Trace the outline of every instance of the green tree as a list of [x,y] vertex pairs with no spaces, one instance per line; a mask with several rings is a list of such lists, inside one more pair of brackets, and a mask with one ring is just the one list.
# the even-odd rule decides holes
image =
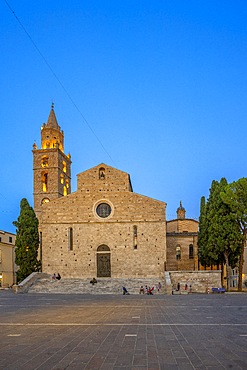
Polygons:
[[208,266],[208,261],[207,257],[206,248],[208,236],[207,229],[208,231],[207,224],[207,206],[205,196],[201,197],[200,208],[199,224],[198,243],[198,256],[200,264],[205,267]]
[[229,277],[230,267],[234,268],[236,265],[241,252],[242,238],[235,216],[231,209],[221,198],[221,193],[227,188],[227,182],[225,178],[221,178],[220,182],[213,180],[211,185],[209,197],[207,203],[205,203],[205,199],[202,198],[199,224],[199,234],[198,239],[199,259],[200,263],[205,266],[225,264],[226,266],[227,280],[227,286],[229,290]]
[[39,244],[38,224],[38,220],[36,216],[32,207],[28,203],[27,199],[23,198],[20,203],[20,214],[17,221],[12,222],[16,228],[16,256],[15,261],[19,268],[17,272],[17,282],[19,283],[24,279],[30,274],[35,271],[39,271],[41,266],[40,261],[37,260]]
[[228,291],[230,287],[230,267],[233,268],[236,266],[239,256],[241,252],[242,238],[235,216],[228,205],[224,203],[221,197],[221,193],[227,188],[227,182],[225,178],[221,178],[220,182],[215,182],[214,189],[212,193],[208,212],[207,216],[209,221],[208,232],[208,252],[211,258],[217,265],[222,264],[226,264],[227,284]]
[[239,273],[238,290],[242,292],[242,277],[244,258],[244,248],[246,244],[247,226],[247,178],[242,178],[237,181],[233,182],[227,186],[225,190],[221,194],[222,201],[229,206],[233,213],[235,217],[236,223],[237,221],[239,227],[239,231],[242,236],[242,242],[240,254],[239,259]]
[[215,197],[215,193],[219,183],[213,179],[209,193],[209,197],[206,203],[204,196],[201,201],[201,207],[199,223],[199,233],[198,237],[199,241],[199,260],[202,265],[206,267],[206,266],[219,265],[220,261],[213,245],[209,243],[209,230],[211,223],[211,218],[210,216],[214,207]]

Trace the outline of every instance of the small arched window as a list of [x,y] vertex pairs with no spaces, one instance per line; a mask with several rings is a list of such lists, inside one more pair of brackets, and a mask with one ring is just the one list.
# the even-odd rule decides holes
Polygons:
[[49,201],[49,198],[43,198],[41,202],[41,204],[49,203],[50,199]]
[[99,170],[99,178],[100,180],[104,180],[105,178],[105,168],[101,167]]
[[61,184],[64,184],[64,175],[62,174],[60,174],[60,180]]
[[133,243],[134,249],[137,249],[137,227],[135,224],[133,227]]
[[133,231],[134,237],[137,237],[137,227],[135,224],[133,227]]
[[69,250],[72,251],[73,249],[73,229],[71,226],[68,230],[68,242]]
[[41,165],[43,168],[48,167],[48,157],[46,156],[42,156],[41,163]]
[[176,260],[181,260],[181,248],[179,244],[176,246]]
[[46,172],[42,172],[41,178],[42,184],[42,188],[43,192],[47,192],[48,190],[48,173]]
[[64,161],[62,162],[63,166],[63,172],[66,173],[67,169],[66,162]]
[[192,244],[190,244],[189,247],[189,259],[193,259],[194,257],[194,249]]

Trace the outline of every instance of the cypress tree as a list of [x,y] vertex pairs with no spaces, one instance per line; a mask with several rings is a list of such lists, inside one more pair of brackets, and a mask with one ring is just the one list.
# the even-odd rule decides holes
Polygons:
[[239,273],[238,290],[242,292],[242,277],[244,257],[244,248],[246,244],[247,232],[247,178],[242,178],[237,181],[233,182],[226,187],[223,193],[221,193],[221,197],[224,203],[228,205],[233,213],[235,220],[237,223],[239,228],[239,232],[242,237],[242,243],[239,254]]
[[206,203],[205,196],[201,197],[200,208],[199,225],[198,240],[198,256],[200,264],[206,268],[207,264],[207,261],[206,248],[208,236],[207,231],[207,222],[206,211],[207,213]]
[[220,183],[216,182],[211,198],[210,208],[208,214],[208,219],[210,220],[208,230],[208,251],[211,258],[216,264],[226,264],[227,283],[228,291],[230,287],[229,275],[230,277],[230,267],[235,268],[240,253],[242,240],[241,233],[239,232],[239,228],[233,213],[228,205],[224,203],[221,197],[221,193],[227,188],[227,182],[225,178],[221,178]]
[[239,256],[241,252],[242,238],[236,218],[230,207],[223,201],[222,196],[228,185],[226,179],[222,178],[220,182],[213,180],[211,185],[209,197],[206,204],[205,199],[206,198],[202,197],[199,223],[198,250],[199,260],[201,264],[205,266],[226,264],[227,282],[227,286],[229,290],[229,277],[230,267],[234,268],[238,261]]
[[37,258],[38,256],[39,241],[38,226],[38,220],[32,207],[28,203],[27,199],[23,198],[20,203],[20,214],[17,221],[12,222],[16,227],[16,256],[15,261],[19,268],[17,272],[17,284],[23,280],[30,274],[35,271],[39,271],[41,265]]
[[207,201],[204,205],[202,203],[202,208],[200,216],[199,225],[199,251],[200,249],[199,259],[200,263],[205,266],[211,266],[215,264],[219,265],[218,256],[214,253],[214,249],[209,242],[209,231],[211,223],[211,216],[212,210],[214,206],[214,195],[216,190],[218,186],[218,181],[213,180],[210,188],[209,197]]

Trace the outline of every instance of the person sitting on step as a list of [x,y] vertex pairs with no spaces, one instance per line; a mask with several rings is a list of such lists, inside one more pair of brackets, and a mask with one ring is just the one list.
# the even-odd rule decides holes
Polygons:
[[97,282],[96,278],[94,278],[89,282],[93,285],[97,283]]
[[121,288],[123,289],[123,295],[129,295],[129,293],[126,288],[126,287]]
[[144,287],[142,285],[140,288],[139,294],[145,294]]

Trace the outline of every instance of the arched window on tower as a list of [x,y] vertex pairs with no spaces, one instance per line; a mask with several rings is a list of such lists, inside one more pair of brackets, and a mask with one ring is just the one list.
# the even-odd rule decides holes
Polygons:
[[67,169],[66,162],[64,161],[62,162],[63,166],[63,172],[66,173]]
[[67,196],[67,189],[65,185],[63,188],[63,195],[66,196]]
[[41,204],[45,204],[50,202],[50,199],[48,198],[43,198],[41,202]]
[[43,168],[48,167],[48,157],[46,156],[42,156],[41,163],[41,165]]
[[99,178],[100,180],[104,180],[105,178],[105,168],[101,167],[99,170]]
[[43,192],[47,192],[48,190],[48,173],[46,172],[42,172],[41,180],[42,182],[42,188]]
[[64,184],[64,175],[62,174],[60,174],[60,183],[63,184]]
[[181,260],[181,246],[178,244],[176,247],[176,260]]
[[190,244],[189,247],[189,259],[193,259],[194,257],[194,249],[192,244]]

